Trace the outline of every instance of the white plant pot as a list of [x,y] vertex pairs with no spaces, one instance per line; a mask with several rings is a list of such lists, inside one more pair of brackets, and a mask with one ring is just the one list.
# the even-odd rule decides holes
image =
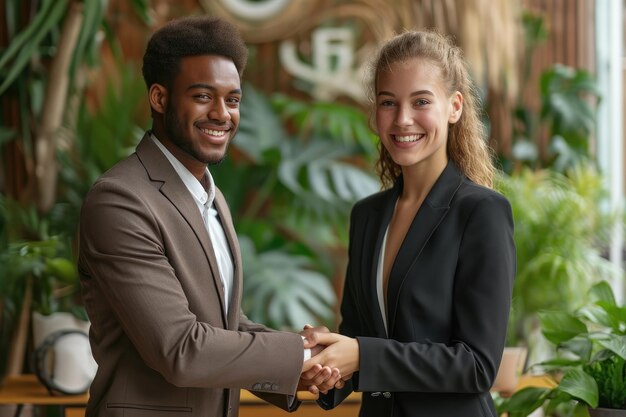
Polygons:
[[[56,385],[70,392],[80,391],[90,384],[94,377],[98,366],[92,356],[88,338],[80,334],[70,334],[58,339],[52,349],[54,359],[51,363],[49,371]],[[78,319],[69,313],[54,313],[48,316],[33,311],[32,319],[34,346],[38,347],[52,334],[61,330],[77,330],[87,335],[89,330],[89,322]]]

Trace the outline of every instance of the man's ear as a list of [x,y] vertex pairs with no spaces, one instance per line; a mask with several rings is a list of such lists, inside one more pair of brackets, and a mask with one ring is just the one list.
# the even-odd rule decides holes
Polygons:
[[456,123],[460,118],[462,114],[463,108],[463,97],[459,91],[455,91],[450,98],[450,110],[449,123],[452,124]]
[[160,84],[155,83],[150,86],[148,94],[150,105],[153,111],[163,114],[167,106],[168,92],[166,88]]

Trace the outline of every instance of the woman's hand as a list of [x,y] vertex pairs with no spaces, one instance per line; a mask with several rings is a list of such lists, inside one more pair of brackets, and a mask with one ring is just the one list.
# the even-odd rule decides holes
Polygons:
[[341,375],[344,375],[342,381],[347,379],[355,372],[359,370],[359,345],[356,339],[334,333],[326,332],[311,332],[305,336],[310,344],[314,346],[321,345],[327,346],[321,352],[305,362],[303,370],[305,373],[317,369],[316,364],[338,369]]

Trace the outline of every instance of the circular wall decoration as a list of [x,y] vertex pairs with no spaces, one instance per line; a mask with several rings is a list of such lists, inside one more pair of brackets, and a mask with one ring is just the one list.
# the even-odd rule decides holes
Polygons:
[[269,19],[274,17],[281,13],[290,2],[290,0],[260,0],[256,1],[244,0],[220,0],[224,8],[237,17],[252,21],[257,21]]
[[322,11],[327,10],[326,3],[331,0],[261,0],[257,1],[247,0],[200,0],[201,5],[207,13],[225,18],[238,26],[245,41],[254,44],[278,41],[291,37],[300,32],[308,30],[317,25]]

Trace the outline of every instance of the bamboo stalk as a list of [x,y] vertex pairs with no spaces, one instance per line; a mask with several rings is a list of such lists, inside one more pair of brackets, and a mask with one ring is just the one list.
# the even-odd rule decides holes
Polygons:
[[37,203],[39,211],[43,213],[47,212],[55,201],[57,180],[56,144],[55,135],[62,124],[68,93],[68,88],[70,83],[69,72],[71,61],[79,36],[83,20],[83,4],[78,2],[72,2],[65,21],[57,49],[57,53],[52,63],[43,106],[40,127],[35,145],[36,163],[35,173],[37,181],[38,190]]
[[17,325],[14,331],[8,360],[7,371],[7,375],[17,375],[21,374],[25,356],[28,337],[32,301],[33,285],[33,281],[32,277],[28,277],[24,296]]

